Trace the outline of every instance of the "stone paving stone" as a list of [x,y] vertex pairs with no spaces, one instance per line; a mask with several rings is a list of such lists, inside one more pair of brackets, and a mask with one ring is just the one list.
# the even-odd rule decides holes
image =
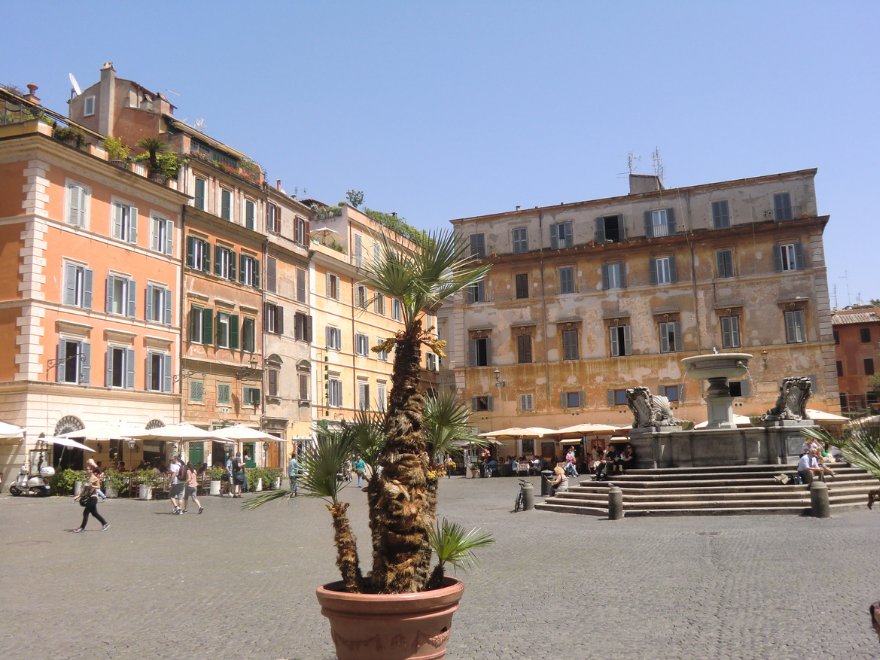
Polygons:
[[[518,487],[516,479],[467,480],[456,478],[440,483],[440,513],[469,527],[478,526],[494,534],[498,542],[480,553],[481,566],[466,576],[465,596],[455,619],[447,657],[453,660],[572,658],[659,659],[866,659],[880,656],[880,646],[868,623],[867,606],[880,597],[876,552],[880,538],[880,517],[868,511],[840,514],[828,520],[783,516],[640,518],[618,521],[537,511],[510,513]],[[5,588],[0,614],[0,657],[12,657],[25,639],[28,656],[124,660],[186,659],[331,660],[334,656],[329,630],[313,596],[316,585],[337,579],[329,514],[321,501],[303,498],[273,503],[253,512],[240,512],[238,500],[204,497],[205,513],[172,516],[168,502],[109,500],[98,508],[112,525],[104,534],[93,520],[84,534],[68,533],[79,524],[82,509],[69,498],[23,499],[0,494],[0,577]],[[364,564],[369,558],[365,495],[353,487],[345,491]]]

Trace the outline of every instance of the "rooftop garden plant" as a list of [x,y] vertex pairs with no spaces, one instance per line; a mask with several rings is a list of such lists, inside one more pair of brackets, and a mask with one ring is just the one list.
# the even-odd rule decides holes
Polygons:
[[122,142],[121,138],[117,137],[106,137],[103,142],[103,145],[108,154],[109,161],[123,161],[127,160],[129,156],[130,148]]

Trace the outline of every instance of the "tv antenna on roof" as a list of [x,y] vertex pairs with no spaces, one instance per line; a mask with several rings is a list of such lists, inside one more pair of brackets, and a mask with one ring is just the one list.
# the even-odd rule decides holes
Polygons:
[[654,173],[660,181],[660,182],[664,182],[665,174],[665,167],[663,164],[658,147],[655,147],[651,159],[653,161],[653,165]]
[[166,92],[173,94],[179,97],[181,97],[181,95],[180,94],[175,92],[172,90],[166,88]]
[[196,130],[203,133],[205,132],[205,122],[203,118],[200,118],[195,121],[193,126],[195,130]]
[[628,171],[624,173],[621,173],[617,176],[621,177],[633,174],[637,168],[636,161],[641,161],[641,156],[630,151],[628,153],[627,160],[628,166],[627,164]]
[[81,89],[77,81],[72,73],[69,73],[69,78],[72,86],[71,93],[71,98],[78,95],[82,94]]

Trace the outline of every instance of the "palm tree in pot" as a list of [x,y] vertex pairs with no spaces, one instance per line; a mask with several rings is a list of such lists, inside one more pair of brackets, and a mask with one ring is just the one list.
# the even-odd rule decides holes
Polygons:
[[167,152],[168,148],[167,143],[157,138],[142,138],[136,143],[136,147],[146,152],[147,151],[151,174],[163,174],[159,165],[158,158],[159,153]]

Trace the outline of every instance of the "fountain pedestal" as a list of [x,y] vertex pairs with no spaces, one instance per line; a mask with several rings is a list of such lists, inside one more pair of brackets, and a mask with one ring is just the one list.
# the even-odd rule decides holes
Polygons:
[[709,386],[704,400],[707,406],[708,421],[706,429],[736,429],[733,413],[733,398],[730,392],[728,380],[726,377],[709,378]]

